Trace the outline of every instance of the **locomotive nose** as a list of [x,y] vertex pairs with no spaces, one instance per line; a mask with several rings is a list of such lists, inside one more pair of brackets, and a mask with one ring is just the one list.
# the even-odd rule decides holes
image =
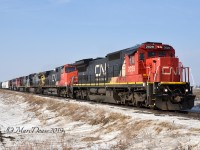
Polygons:
[[165,58],[160,58],[160,67],[161,65],[160,76],[161,80],[165,82],[180,82],[179,63],[179,59],[174,57],[173,58],[171,57],[167,57]]
[[149,72],[150,78],[150,82],[178,82],[180,81],[179,70],[179,60],[178,58],[166,57],[160,57],[158,58],[153,58],[147,59],[147,72]]

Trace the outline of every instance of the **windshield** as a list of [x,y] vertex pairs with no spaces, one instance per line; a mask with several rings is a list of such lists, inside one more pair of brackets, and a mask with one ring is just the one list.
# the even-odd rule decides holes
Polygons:
[[68,67],[64,70],[66,70],[66,73],[68,73],[76,71],[76,68],[74,67]]
[[156,56],[156,53],[154,52],[148,52],[148,57],[152,57]]
[[158,56],[161,57],[162,57],[166,56],[166,52],[162,51],[160,51],[159,53],[158,51]]

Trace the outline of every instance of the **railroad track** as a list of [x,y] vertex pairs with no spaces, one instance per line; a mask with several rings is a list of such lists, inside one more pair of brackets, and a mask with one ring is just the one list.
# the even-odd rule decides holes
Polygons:
[[[109,106],[109,108],[113,108],[125,111],[128,111],[133,110],[133,113],[151,114],[154,114],[156,116],[169,116],[184,117],[181,119],[186,120],[191,119],[200,120],[200,106],[198,111],[198,109],[193,110],[177,111],[170,111],[158,110],[146,108],[142,108],[136,107],[117,104],[104,103],[100,103],[98,102],[85,100],[77,99],[73,99],[50,95],[36,94],[32,93],[28,93],[16,91],[10,91],[12,92],[21,93],[36,96],[38,96],[46,98],[55,98],[59,100],[66,101],[75,101],[84,102],[92,104],[96,104],[104,106]],[[197,107],[196,105],[195,107]]]

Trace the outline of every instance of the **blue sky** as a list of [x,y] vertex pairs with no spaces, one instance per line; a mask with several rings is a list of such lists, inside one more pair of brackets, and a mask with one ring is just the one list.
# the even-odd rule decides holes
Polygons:
[[83,58],[93,58],[106,55],[107,53],[136,45],[148,41],[160,42],[172,45],[176,50],[176,54],[185,66],[191,66],[196,84],[199,84],[198,78],[200,75],[199,63],[200,57],[200,1],[198,0],[108,0],[0,0],[0,66],[1,72],[0,77],[0,81],[2,81],[40,71],[54,68],[63,64],[70,63]]

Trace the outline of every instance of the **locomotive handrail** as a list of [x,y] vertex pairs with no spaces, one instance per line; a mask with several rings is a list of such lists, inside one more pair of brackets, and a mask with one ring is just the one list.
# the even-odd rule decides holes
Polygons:
[[181,67],[180,70],[181,68],[181,73],[180,78],[181,82],[190,82],[190,68],[188,67]]
[[151,73],[151,68],[147,68],[149,69],[148,78],[147,82],[149,82]]
[[157,66],[156,69],[156,71],[154,75],[154,83],[156,81],[157,73],[160,66]]

